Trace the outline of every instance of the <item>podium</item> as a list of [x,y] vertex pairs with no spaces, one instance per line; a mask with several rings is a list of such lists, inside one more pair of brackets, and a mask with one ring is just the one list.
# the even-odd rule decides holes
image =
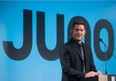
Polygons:
[[116,81],[116,75],[99,75],[101,76],[96,77],[98,76],[94,77],[87,78],[83,78],[79,81]]

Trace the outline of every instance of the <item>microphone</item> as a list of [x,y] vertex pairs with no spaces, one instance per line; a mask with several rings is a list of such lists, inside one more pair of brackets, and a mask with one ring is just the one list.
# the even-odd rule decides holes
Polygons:
[[[107,48],[107,51],[108,49],[110,53],[116,58],[116,56],[114,56],[114,55],[110,48],[109,49],[101,38],[99,38],[99,41],[104,44],[105,48]],[[106,66],[105,74],[107,74],[107,55],[105,54]]]
[[110,49],[108,49],[108,48],[101,38],[99,38],[99,41],[102,42],[107,49],[110,50],[111,54],[112,53]]
[[100,37],[99,40],[99,41],[103,41]]

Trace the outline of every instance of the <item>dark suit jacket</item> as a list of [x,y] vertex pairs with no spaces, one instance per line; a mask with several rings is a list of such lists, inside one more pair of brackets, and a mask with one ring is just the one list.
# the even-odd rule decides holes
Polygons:
[[[82,61],[83,63],[82,57],[80,51],[79,44],[73,39],[72,39],[69,41],[60,48],[60,53],[59,57],[60,55],[60,60],[62,68],[62,81],[78,81],[82,78],[84,77],[85,73],[83,73],[83,65]],[[93,59],[92,55],[92,51],[91,51],[90,47],[86,46],[88,45],[83,44],[83,46],[85,57],[85,65],[86,73],[92,71],[96,71],[96,70]]]

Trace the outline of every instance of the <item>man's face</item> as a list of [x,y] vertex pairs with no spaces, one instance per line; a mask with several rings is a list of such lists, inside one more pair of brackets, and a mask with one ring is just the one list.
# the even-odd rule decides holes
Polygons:
[[72,35],[74,39],[74,40],[78,41],[82,41],[82,39],[85,35],[86,31],[85,30],[84,25],[79,25],[78,24],[74,25],[74,28],[72,30]]

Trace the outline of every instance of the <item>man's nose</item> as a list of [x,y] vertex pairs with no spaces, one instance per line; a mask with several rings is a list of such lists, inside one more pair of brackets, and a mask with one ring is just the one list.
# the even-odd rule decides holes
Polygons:
[[78,29],[78,33],[81,33],[80,29],[79,31]]

